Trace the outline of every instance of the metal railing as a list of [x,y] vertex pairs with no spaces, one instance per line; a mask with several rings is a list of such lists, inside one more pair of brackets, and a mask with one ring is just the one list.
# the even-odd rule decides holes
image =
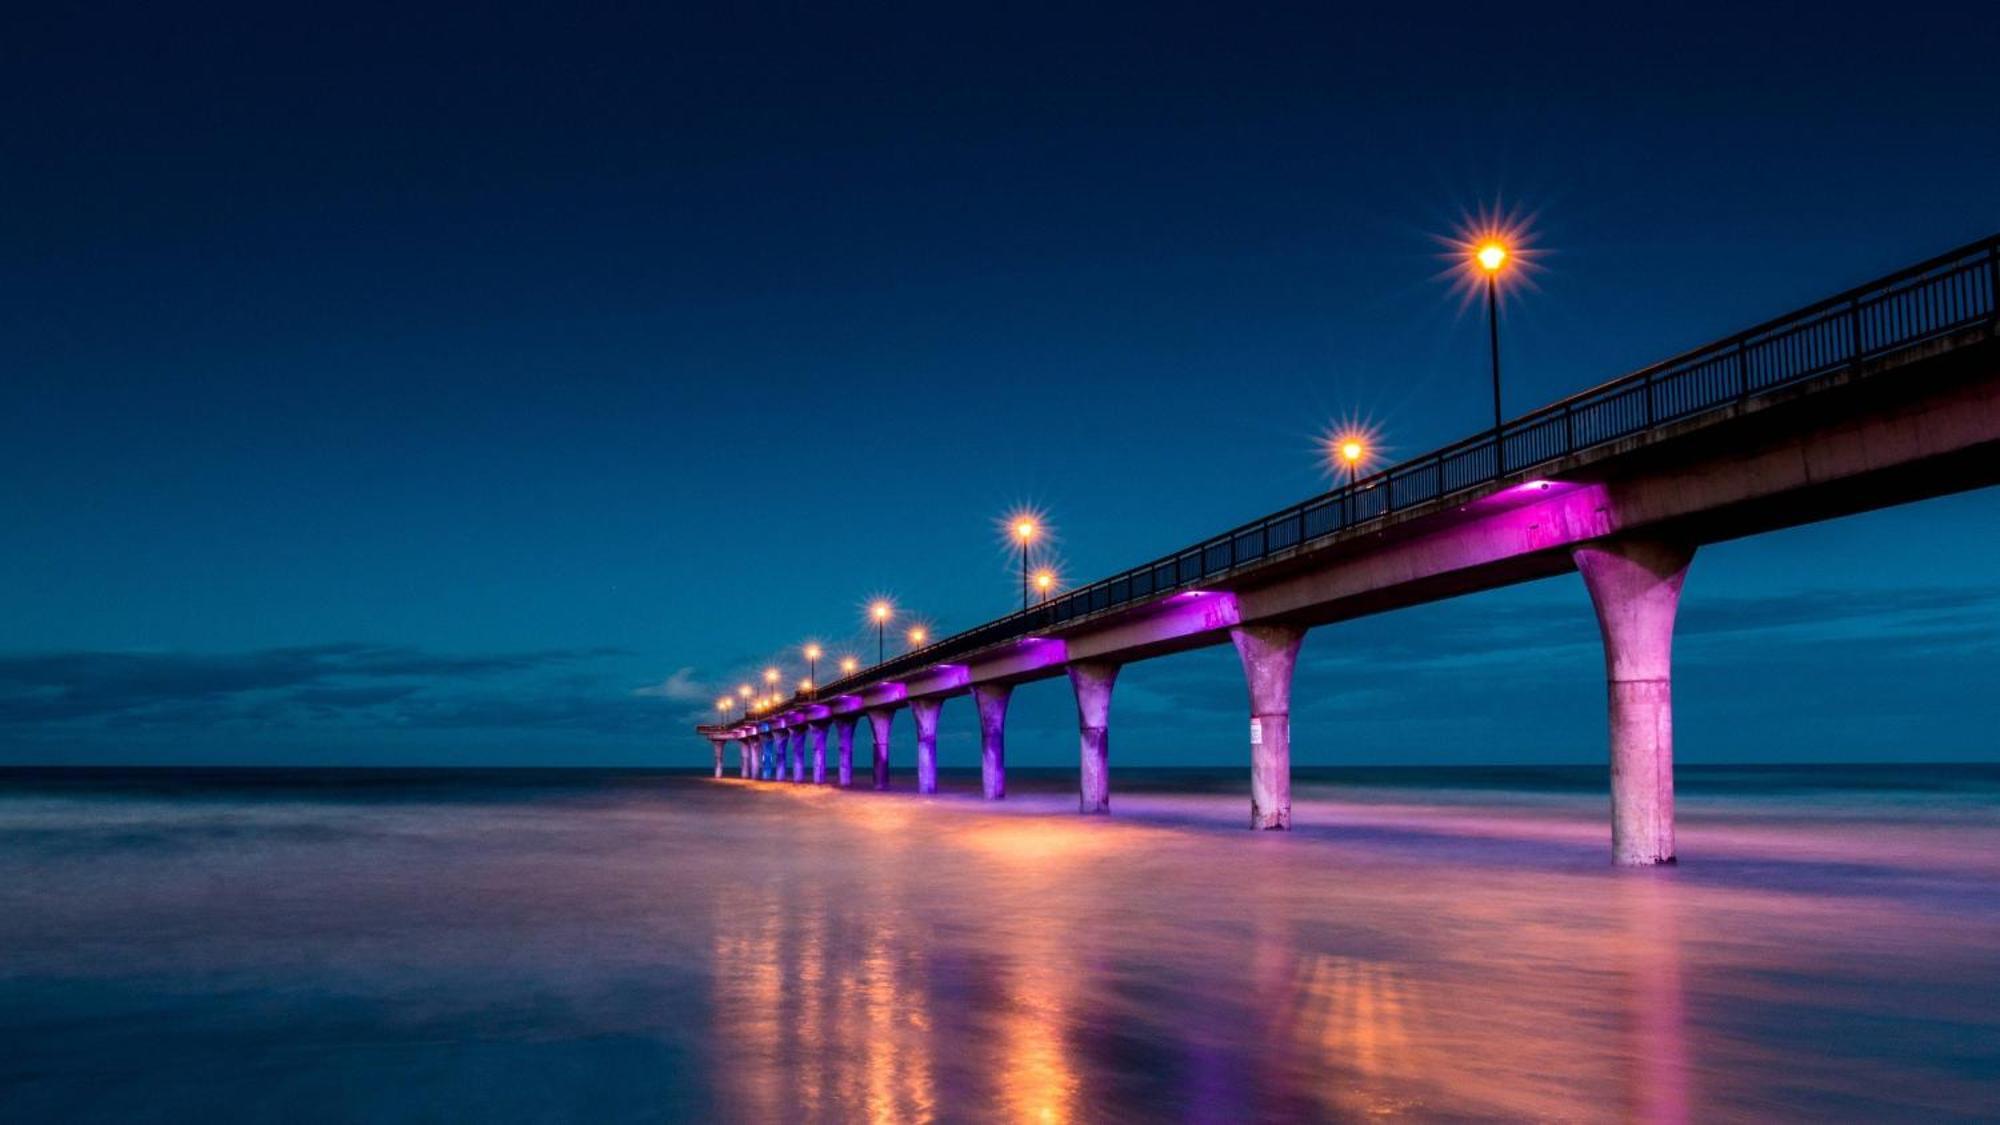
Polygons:
[[1996,235],[1552,404],[1478,435],[1410,460],[1171,554],[999,619],[974,627],[820,687],[816,697],[824,698],[1110,610],[1175,593],[1413,507],[1444,500],[1659,427],[1730,407],[1774,391],[1972,327],[2000,335],[2000,235]]

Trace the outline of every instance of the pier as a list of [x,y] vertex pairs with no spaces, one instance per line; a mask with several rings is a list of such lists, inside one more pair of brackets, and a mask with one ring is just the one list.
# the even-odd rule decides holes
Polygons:
[[1600,623],[1606,664],[1612,862],[1632,866],[1675,862],[1671,646],[1685,579],[1703,545],[2000,483],[2000,235],[1931,259],[1581,393],[1116,575],[849,674],[748,721],[702,725],[720,778],[733,743],[740,778],[825,784],[827,735],[835,733],[834,785],[852,786],[854,731],[865,716],[873,743],[872,786],[889,788],[892,736],[905,709],[915,732],[917,792],[936,791],[936,736],[949,700],[971,696],[980,726],[983,796],[1005,797],[1004,723],[1010,691],[1020,683],[1066,675],[1076,695],[1079,731],[1079,812],[1109,813],[1112,696],[1122,665],[1205,646],[1233,644],[1245,671],[1251,828],[1290,828],[1291,680],[1297,657],[1312,630],[1354,618],[1572,572],[1580,575]]

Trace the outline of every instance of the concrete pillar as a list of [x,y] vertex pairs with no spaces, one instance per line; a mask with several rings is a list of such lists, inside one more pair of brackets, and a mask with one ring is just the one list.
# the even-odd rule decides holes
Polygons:
[[873,737],[873,787],[877,790],[889,789],[889,748],[891,727],[895,713],[893,707],[867,711]]
[[1695,549],[1686,545],[1636,538],[1597,541],[1573,548],[1573,557],[1591,596],[1603,638],[1608,683],[1613,863],[1634,866],[1674,862],[1671,652],[1673,630],[1681,588]]
[[720,739],[711,739],[713,754],[713,776],[718,779],[722,778],[724,773],[724,755],[726,740]]
[[1119,666],[1111,663],[1086,662],[1069,665],[1068,672],[1075,695],[1079,720],[1080,742],[1080,812],[1087,814],[1109,813],[1108,770],[1108,709]]
[[976,685],[973,692],[981,730],[982,795],[988,800],[999,800],[1005,797],[1004,720],[1012,689],[1012,684]]
[[828,720],[816,720],[809,724],[810,740],[811,780],[813,785],[824,785],[826,781]]
[[744,779],[749,779],[751,775],[752,753],[752,745],[748,736],[739,736],[736,740],[738,748],[738,762],[739,776]]
[[853,783],[853,751],[855,731],[860,717],[849,715],[835,719],[834,724],[837,743],[837,787],[850,788]]
[[932,794],[937,791],[937,774],[936,749],[938,722],[944,700],[939,698],[912,699],[910,706],[917,730],[917,793]]
[[1291,826],[1289,703],[1294,667],[1306,631],[1301,627],[1282,625],[1248,625],[1231,628],[1231,636],[1243,667],[1250,698],[1251,824],[1252,829],[1288,830]]
[[776,759],[777,755],[775,742],[778,736],[767,729],[760,734],[760,778],[764,780],[774,780],[777,774]]
[[802,726],[793,726],[789,733],[789,752],[790,780],[795,783],[802,783],[805,777],[804,764],[806,745],[806,729]]

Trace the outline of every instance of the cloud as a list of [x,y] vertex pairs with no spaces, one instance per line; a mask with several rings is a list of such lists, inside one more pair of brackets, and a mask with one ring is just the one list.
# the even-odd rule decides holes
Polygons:
[[405,646],[334,643],[221,654],[140,652],[65,652],[0,655],[0,726],[60,723],[185,724],[248,721],[267,723],[359,713],[406,702],[426,692],[462,691],[468,683],[548,671],[614,654],[608,649],[562,649],[474,655],[440,654]]
[[693,679],[693,667],[681,667],[659,683],[635,689],[632,694],[639,697],[664,699],[669,701],[686,703],[705,702],[712,697],[711,688]]

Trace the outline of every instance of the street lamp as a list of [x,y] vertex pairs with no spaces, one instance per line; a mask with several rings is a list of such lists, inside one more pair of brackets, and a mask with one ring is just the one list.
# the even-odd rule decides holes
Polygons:
[[1357,482],[1359,465],[1368,455],[1367,445],[1359,435],[1346,435],[1337,440],[1334,451],[1338,459],[1347,470],[1350,488]]
[[779,670],[774,667],[766,668],[763,674],[764,682],[770,690],[771,697],[775,700],[777,687],[781,677]]
[[807,679],[808,683],[816,681],[816,662],[822,654],[822,648],[816,643],[806,643],[803,651],[809,665],[809,671]]
[[719,698],[716,702],[716,709],[719,715],[726,721],[728,714],[734,705],[734,697],[726,695]]
[[858,668],[858,659],[851,656],[841,657],[839,664],[840,670],[843,676],[852,675]]
[[1039,592],[1041,602],[1046,603],[1056,583],[1056,577],[1053,571],[1046,567],[1036,571],[1032,579],[1034,588]]
[[914,626],[908,630],[907,636],[910,647],[912,651],[923,646],[928,638],[928,633],[926,628],[922,626]]
[[814,688],[814,681],[810,676],[802,679],[799,684],[800,691],[805,693],[809,698]]
[[893,615],[893,608],[887,600],[877,600],[870,605],[870,618],[876,623],[878,634],[878,665],[885,660],[885,631],[886,625]]
[[1022,608],[1025,612],[1029,605],[1029,588],[1030,582],[1028,553],[1030,544],[1038,537],[1041,529],[1033,517],[1021,516],[1013,521],[1011,530],[1020,547],[1022,586]]
[[1481,242],[1473,252],[1473,260],[1476,268],[1485,274],[1490,344],[1494,428],[1495,434],[1496,468],[1504,468],[1500,463],[1499,434],[1502,423],[1502,414],[1497,309],[1497,278],[1512,256],[1507,246],[1496,239],[1489,238]]

